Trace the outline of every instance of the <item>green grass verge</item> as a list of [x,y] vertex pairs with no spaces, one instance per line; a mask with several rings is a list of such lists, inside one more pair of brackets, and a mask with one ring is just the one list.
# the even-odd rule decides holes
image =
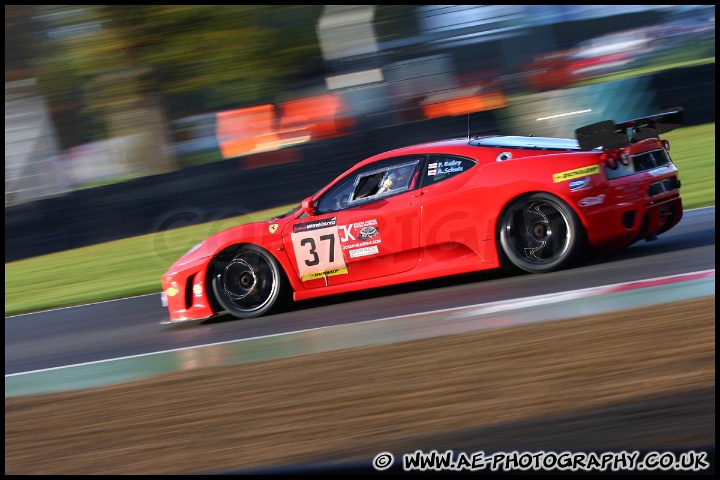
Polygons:
[[[137,295],[161,292],[160,279],[171,264],[191,247],[208,236],[237,224],[264,220],[285,212],[293,206],[289,205],[229,219],[116,241],[9,263],[5,267],[5,316],[46,309],[121,298]],[[680,171],[684,207],[688,209],[715,205],[715,123],[677,129],[662,136],[671,143],[671,154]]]
[[679,171],[679,177],[681,181],[681,192],[684,208],[689,209],[715,205],[715,122],[691,127],[687,127],[666,133],[661,137],[670,141],[670,154]]
[[150,234],[32,258],[5,264],[5,316],[46,309],[121,298],[161,291],[160,280],[171,264],[194,245],[209,236],[237,224],[264,220],[288,211],[291,205],[262,211],[229,219],[193,226],[178,228],[155,234]]

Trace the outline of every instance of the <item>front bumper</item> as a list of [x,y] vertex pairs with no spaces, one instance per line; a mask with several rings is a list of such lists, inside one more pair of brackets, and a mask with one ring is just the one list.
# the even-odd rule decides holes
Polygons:
[[164,275],[162,281],[161,304],[168,309],[170,323],[193,320],[203,320],[213,317],[217,313],[213,307],[206,286],[207,271],[211,258],[203,258],[174,268]]

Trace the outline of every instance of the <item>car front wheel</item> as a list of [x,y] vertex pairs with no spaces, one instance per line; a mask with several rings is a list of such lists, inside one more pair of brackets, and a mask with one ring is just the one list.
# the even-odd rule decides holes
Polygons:
[[211,280],[213,291],[218,302],[229,314],[241,319],[257,317],[276,310],[283,304],[289,289],[283,272],[276,259],[264,249],[250,245],[241,247],[222,262],[217,263]]
[[503,252],[512,264],[521,269],[533,273],[544,273],[562,268],[569,262],[580,255],[584,244],[584,230],[575,212],[558,198],[548,194],[538,193],[521,198],[511,203],[504,212],[499,225],[499,236]]

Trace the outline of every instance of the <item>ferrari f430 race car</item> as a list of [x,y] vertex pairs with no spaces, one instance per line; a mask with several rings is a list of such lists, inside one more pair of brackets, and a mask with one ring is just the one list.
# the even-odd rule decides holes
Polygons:
[[317,297],[508,266],[539,274],[566,267],[574,260],[593,251],[614,251],[641,240],[653,240],[676,225],[683,215],[678,172],[671,159],[669,143],[658,136],[682,125],[685,117],[681,106],[619,123],[609,120],[576,129],[576,139],[514,136],[478,136],[414,145],[375,155],[360,162],[286,214],[266,221],[236,226],[209,237],[176,261],[162,278],[163,304],[168,308],[171,322],[206,319],[224,313],[243,319],[265,315],[288,303]]

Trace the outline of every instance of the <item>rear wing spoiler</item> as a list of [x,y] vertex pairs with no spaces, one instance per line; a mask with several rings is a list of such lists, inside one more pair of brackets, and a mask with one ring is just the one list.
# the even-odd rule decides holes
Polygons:
[[649,138],[658,138],[659,134],[668,132],[682,126],[684,122],[684,107],[675,107],[661,111],[654,114],[618,123],[611,120],[607,120],[576,129],[576,136],[581,150],[591,150],[595,149],[612,150],[623,148],[638,141]]

